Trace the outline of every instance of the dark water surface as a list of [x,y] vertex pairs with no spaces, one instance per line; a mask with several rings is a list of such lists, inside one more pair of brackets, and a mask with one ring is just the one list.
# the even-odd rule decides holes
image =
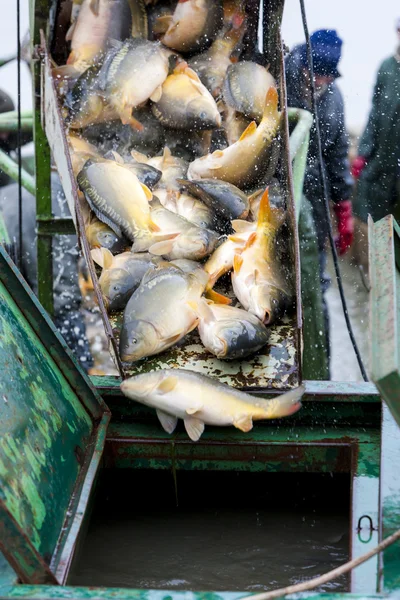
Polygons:
[[[196,591],[260,591],[295,583],[320,575],[348,560],[349,550],[349,479],[344,476],[329,476],[278,474],[179,472],[177,482],[179,506],[176,506],[175,489],[172,474],[160,471],[122,471],[117,474],[107,474],[101,481],[94,512],[82,553],[77,563],[71,584]],[[320,588],[327,591],[346,591],[348,578],[343,577]]]

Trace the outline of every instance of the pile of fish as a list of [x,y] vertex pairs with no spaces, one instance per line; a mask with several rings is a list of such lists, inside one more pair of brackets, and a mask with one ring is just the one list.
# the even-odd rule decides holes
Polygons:
[[[165,351],[196,328],[206,349],[221,360],[241,359],[257,352],[269,342],[269,326],[278,321],[293,304],[292,276],[283,234],[286,218],[284,198],[275,176],[278,163],[281,120],[276,82],[266,68],[254,62],[240,60],[247,17],[241,0],[74,0],[67,38],[70,48],[67,64],[53,67],[65,119],[73,170],[76,178],[93,259],[102,270],[99,282],[108,312],[124,311],[120,339],[120,360],[130,363]],[[232,420],[211,416],[207,411],[198,418],[185,416],[185,425],[192,439],[198,438],[205,423],[233,424],[246,431],[251,420],[247,413]],[[197,383],[178,372],[165,381],[151,373],[152,394],[158,386],[165,401],[165,390]],[[132,381],[123,383],[123,391],[140,400],[139,388]],[[267,418],[267,407],[259,403],[252,413],[253,418]],[[176,420],[160,418],[165,429],[172,432]],[[249,402],[236,393],[235,402]],[[225,275],[225,287],[215,289]],[[190,414],[200,411],[198,402]]]

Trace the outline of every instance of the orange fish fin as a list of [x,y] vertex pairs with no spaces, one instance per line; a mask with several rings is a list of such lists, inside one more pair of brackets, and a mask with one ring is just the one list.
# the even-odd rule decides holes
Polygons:
[[211,300],[217,304],[223,304],[227,305],[231,304],[232,300],[224,295],[220,294],[214,290],[211,289],[206,292],[205,296],[210,300]]
[[234,255],[233,264],[233,269],[235,273],[239,273],[243,262],[243,260],[242,256],[239,255],[241,254],[236,254]]
[[[150,201],[152,200],[153,196],[152,192],[151,191],[145,184],[141,183],[140,184],[141,186],[143,191],[145,194],[147,200]],[[156,231],[159,231],[159,228],[157,228]]]
[[271,208],[269,200],[269,188],[267,187],[264,192],[261,198],[259,208],[257,227],[260,227],[271,220]]
[[134,117],[131,115],[129,119],[126,123],[122,123],[125,124],[127,124],[131,126],[131,128],[141,132],[144,130],[144,126]]
[[265,104],[263,115],[263,119],[267,117],[272,117],[277,119],[279,118],[278,105],[278,93],[275,87],[271,86],[268,90],[266,95]]
[[149,228],[151,232],[159,232],[161,231],[160,227],[156,224],[154,222],[150,221]]
[[238,141],[241,141],[247,137],[251,135],[256,131],[257,127],[256,122],[254,121],[252,121],[247,127],[241,135]]
[[251,233],[251,234],[246,242],[244,249],[248,248],[253,245],[257,237],[257,233],[255,232]]

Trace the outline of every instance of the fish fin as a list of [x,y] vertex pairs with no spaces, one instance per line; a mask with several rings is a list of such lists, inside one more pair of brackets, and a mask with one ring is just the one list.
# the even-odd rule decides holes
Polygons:
[[249,231],[254,231],[255,229],[254,223],[240,219],[235,219],[231,221],[231,223],[233,228],[236,233],[248,232]]
[[184,425],[187,433],[189,437],[192,441],[198,441],[204,431],[205,426],[204,422],[192,416],[188,416],[188,417],[184,419]]
[[256,404],[265,411],[265,415],[261,418],[280,418],[292,415],[301,408],[301,399],[305,391],[305,386],[302,385],[271,400],[262,400],[254,399],[254,404]]
[[[145,184],[141,183],[140,184],[141,186],[143,191],[144,191],[146,198],[149,201],[151,201],[153,197],[153,195],[151,191]],[[159,227],[155,226],[158,227],[154,230],[156,231],[160,231]]]
[[90,4],[89,5],[92,12],[97,16],[99,15],[100,1],[101,0],[90,0]]
[[103,158],[114,161],[120,164],[125,164],[125,162],[121,155],[117,152],[113,150],[111,150],[105,153]]
[[159,102],[162,96],[162,87],[160,84],[154,91],[150,97],[150,100],[156,103]]
[[241,141],[247,137],[251,135],[256,131],[257,127],[257,125],[255,121],[252,121],[246,128],[242,134],[241,135],[238,141]]
[[157,386],[156,390],[158,394],[165,394],[170,392],[175,389],[176,386],[178,382],[178,378],[173,375],[169,375],[163,379]]
[[73,64],[65,64],[67,65],[58,66],[52,69],[52,74],[55,79],[72,79],[76,78],[82,74],[76,68]]
[[248,239],[245,244],[245,246],[243,250],[252,246],[255,241],[257,237],[257,233],[255,231],[251,233]]
[[172,157],[172,155],[171,151],[168,146],[165,146],[163,151],[163,155],[164,163],[166,159],[167,160]]
[[189,68],[188,64],[185,60],[181,60],[181,61],[177,63],[175,67],[173,72],[176,74],[183,73]]
[[268,90],[266,95],[264,111],[263,112],[263,119],[268,118],[272,118],[275,120],[279,120],[280,114],[278,110],[278,93],[275,87],[271,86]]
[[169,239],[163,241],[157,242],[151,245],[149,249],[149,252],[156,255],[161,256],[169,254],[172,251],[173,247],[173,239]]
[[267,187],[264,192],[261,198],[259,208],[258,219],[257,224],[257,228],[262,227],[271,220],[271,208],[269,200],[269,188]]
[[228,239],[236,243],[241,243],[239,244],[244,245],[246,241],[247,240],[242,237],[239,232],[238,234],[232,234],[228,236]]
[[189,415],[192,415],[199,411],[203,408],[203,404],[202,403],[198,403],[197,406],[194,406],[194,405],[188,408],[187,408],[185,412]]
[[239,254],[235,254],[234,256],[233,263],[233,269],[235,273],[239,273],[243,262],[243,258]]
[[212,310],[207,302],[203,297],[198,301],[188,301],[188,304],[196,314],[206,322],[210,322],[214,317]]
[[67,41],[71,41],[73,36],[74,30],[75,30],[77,21],[74,21],[69,28],[66,34],[65,40]]
[[131,128],[141,132],[144,130],[144,126],[132,115],[131,115],[126,123],[122,123],[125,124],[127,124],[131,126]]
[[176,343],[181,339],[182,339],[182,332],[178,332],[180,333],[175,334],[164,340],[167,345],[170,346],[171,346]]
[[167,413],[159,409],[156,409],[156,413],[159,420],[163,428],[167,433],[172,434],[177,426],[178,418]]
[[187,76],[194,82],[201,85],[202,89],[203,88],[203,84],[202,84],[200,79],[195,71],[189,67],[187,67],[184,71],[185,75]]
[[250,195],[249,194],[248,198],[250,204],[251,202],[259,197],[262,191],[261,187],[260,189],[259,189]]
[[150,231],[156,233],[160,232],[161,230],[160,228],[157,224],[150,220],[149,227]]
[[223,151],[221,150],[215,150],[212,154],[213,157],[218,158],[223,156]]
[[139,152],[133,149],[130,151],[132,158],[138,162],[141,163],[147,164],[148,158],[145,154]]
[[246,432],[250,431],[253,427],[253,423],[252,416],[250,415],[243,415],[238,419],[233,422],[233,425],[240,430],[244,432]]
[[108,248],[101,247],[91,250],[91,255],[94,262],[95,262],[104,269],[109,269],[112,265],[114,261],[114,257]]
[[153,33],[158,34],[163,34],[167,31],[173,20],[173,16],[171,15],[164,15],[166,16],[161,16],[157,18],[153,27]]
[[207,298],[218,304],[230,305],[232,301],[230,298],[219,293],[212,289],[209,289],[205,294],[206,298]]

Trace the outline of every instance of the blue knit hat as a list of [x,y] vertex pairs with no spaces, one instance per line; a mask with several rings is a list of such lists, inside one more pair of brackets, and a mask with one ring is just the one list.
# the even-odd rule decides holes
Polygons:
[[[339,37],[335,30],[322,29],[313,33],[310,37],[312,52],[314,71],[315,75],[323,75],[332,76],[336,78],[340,76],[337,66],[341,57],[341,49],[343,42]],[[307,52],[306,44],[302,44],[300,48],[301,59],[304,67],[308,67]]]

